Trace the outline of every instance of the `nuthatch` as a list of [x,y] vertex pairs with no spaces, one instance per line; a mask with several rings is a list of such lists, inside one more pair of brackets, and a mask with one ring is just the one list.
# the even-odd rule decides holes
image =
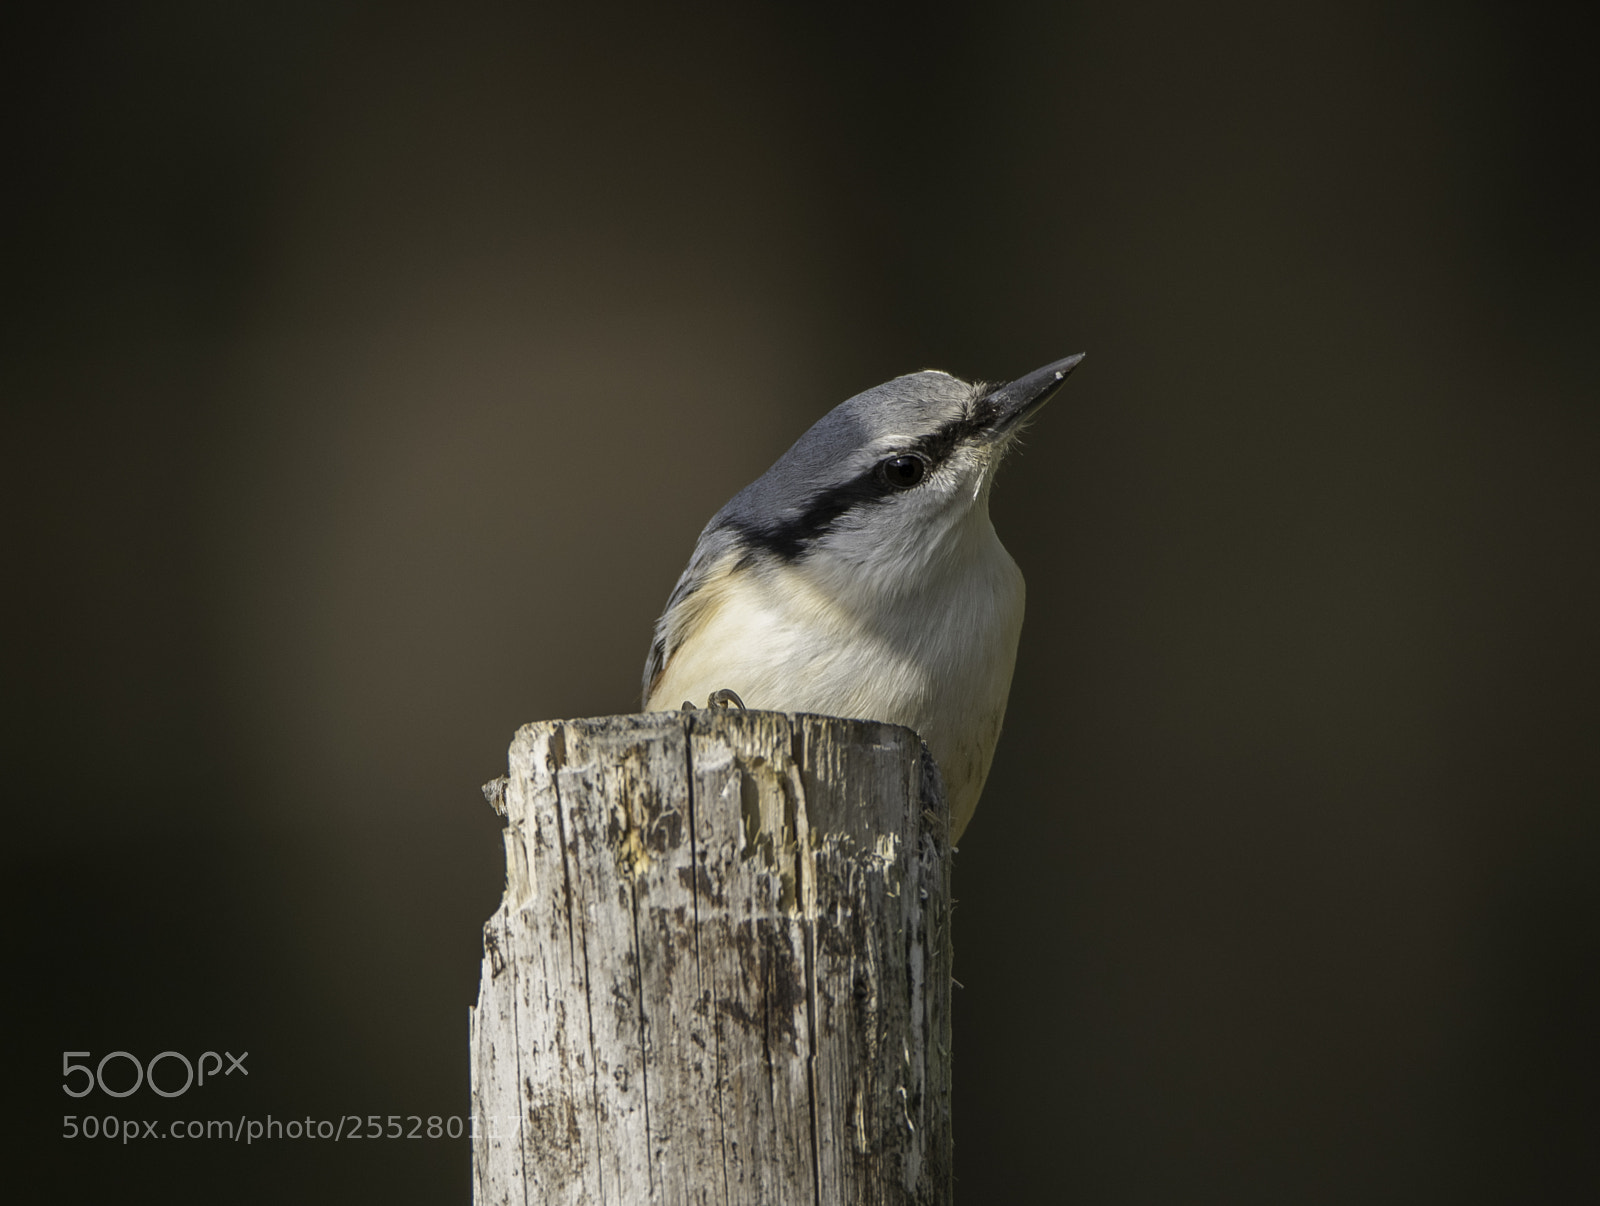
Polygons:
[[1083,358],[1080,353],[997,387],[969,383],[935,370],[902,376],[847,400],[812,426],[767,472],[732,498],[708,523],[657,624],[644,673],[645,709],[657,711],[732,693],[747,707],[893,722],[917,730],[937,760],[949,799],[953,840],[969,823],[986,779],[1004,715],[1024,611],[1024,578],[991,526],[987,502],[997,468],[1023,426]]

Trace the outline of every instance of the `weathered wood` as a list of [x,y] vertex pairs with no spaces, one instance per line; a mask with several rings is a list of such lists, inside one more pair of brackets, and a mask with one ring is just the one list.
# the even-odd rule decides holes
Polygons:
[[872,722],[721,710],[533,724],[516,734],[497,806],[506,816],[507,891],[487,927],[479,1002],[472,1014],[475,1202],[484,1204],[947,1204],[951,1193],[948,816],[931,758],[911,730]]

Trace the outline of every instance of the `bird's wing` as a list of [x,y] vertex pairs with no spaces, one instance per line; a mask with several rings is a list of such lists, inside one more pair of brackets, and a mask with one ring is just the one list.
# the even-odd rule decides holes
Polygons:
[[715,519],[702,534],[693,556],[677,582],[663,612],[656,623],[651,648],[644,668],[642,705],[647,707],[655,688],[673,655],[704,618],[707,608],[695,605],[695,598],[712,579],[726,573],[738,549],[739,538],[736,531],[726,526],[717,526]]

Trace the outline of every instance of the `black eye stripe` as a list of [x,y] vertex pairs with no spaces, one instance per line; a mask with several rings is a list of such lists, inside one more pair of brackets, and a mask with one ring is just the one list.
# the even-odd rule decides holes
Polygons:
[[[841,516],[857,507],[875,504],[908,488],[890,484],[883,475],[883,465],[900,457],[890,457],[848,481],[824,491],[812,499],[807,509],[766,524],[732,521],[727,524],[738,531],[748,544],[764,549],[786,561],[792,561],[803,555],[811,543],[830,530]],[[922,468],[924,477],[929,467],[925,457],[911,454],[900,454],[917,462]]]
[[987,430],[995,422],[997,411],[992,401],[985,395],[972,404],[963,413],[941,425],[938,430],[922,438],[915,443],[913,450],[925,457],[931,468],[937,468],[954,450],[958,444],[976,434]]
[[[938,468],[964,439],[985,429],[993,419],[992,409],[981,400],[928,435],[882,460],[852,479],[825,490],[811,498],[804,511],[792,511],[762,522],[753,522],[749,517],[727,517],[723,525],[736,531],[750,548],[763,550],[785,561],[797,560],[846,513],[859,506],[875,504],[910,487],[889,484],[882,471],[885,464],[900,457],[920,458],[923,468],[922,480]],[[737,566],[749,565],[751,554],[747,552]]]

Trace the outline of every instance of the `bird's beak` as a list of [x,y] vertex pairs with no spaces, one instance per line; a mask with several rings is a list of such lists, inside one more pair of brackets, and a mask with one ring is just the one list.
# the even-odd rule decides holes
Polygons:
[[1034,413],[1055,393],[1067,376],[1085,357],[1080,353],[1055,362],[995,389],[985,396],[981,403],[993,416],[989,430],[997,438],[1013,432]]

